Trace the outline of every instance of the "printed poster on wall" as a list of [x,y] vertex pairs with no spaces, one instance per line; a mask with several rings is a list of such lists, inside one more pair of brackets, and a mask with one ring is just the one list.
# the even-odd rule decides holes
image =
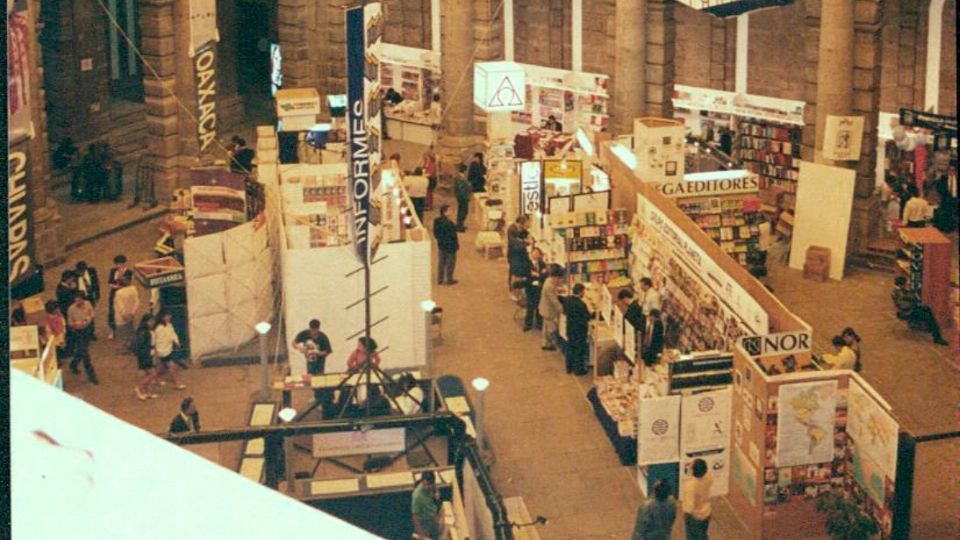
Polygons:
[[680,430],[680,410],[681,400],[680,396],[666,396],[639,400],[638,447],[638,464],[644,465],[674,462],[678,461]]
[[681,464],[681,482],[687,478],[692,477],[692,464],[695,459],[704,459],[713,475],[714,479],[711,496],[725,496],[728,492],[730,470],[729,455],[730,430],[732,406],[732,392],[730,388],[723,390],[683,396],[681,406],[682,428],[680,444]]
[[752,506],[757,506],[757,468],[752,465],[739,447],[736,447],[733,452],[732,475],[733,482],[742,494]]
[[7,70],[8,76],[7,89],[8,125],[8,142],[14,142],[22,138],[33,138],[35,133],[30,110],[30,30],[29,13],[26,0],[18,0],[14,2],[7,0]]
[[802,383],[784,384],[779,387],[778,399],[779,413],[777,436],[777,467],[785,467],[822,463],[832,461],[834,453],[834,443],[833,438],[836,408],[838,384],[836,380]]
[[848,396],[848,413],[847,436],[852,440],[853,457],[853,476],[869,496],[883,507],[889,485],[893,485],[896,475],[898,440],[898,424],[890,415],[855,379],[851,378]]
[[856,161],[860,159],[861,146],[864,126],[864,116],[841,116],[827,115],[823,146],[823,156],[829,159],[841,161]]

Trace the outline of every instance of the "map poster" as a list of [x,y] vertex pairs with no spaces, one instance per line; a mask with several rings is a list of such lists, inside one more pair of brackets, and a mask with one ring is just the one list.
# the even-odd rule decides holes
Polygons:
[[778,397],[780,411],[777,432],[777,467],[785,467],[821,463],[832,461],[834,457],[834,442],[833,437],[838,387],[837,380],[780,385]]
[[638,464],[643,465],[677,462],[679,457],[680,419],[681,396],[668,396],[639,400],[638,449]]
[[857,452],[871,459],[890,480],[894,480],[896,476],[898,437],[898,423],[858,383],[855,379],[851,379],[849,390],[847,435],[855,441]]
[[753,506],[757,506],[757,469],[752,465],[739,447],[734,450],[733,457],[732,472],[733,482],[738,488],[741,493],[748,501]]

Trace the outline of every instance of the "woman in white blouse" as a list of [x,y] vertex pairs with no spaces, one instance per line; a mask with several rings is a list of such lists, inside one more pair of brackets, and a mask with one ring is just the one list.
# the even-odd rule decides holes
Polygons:
[[[187,387],[180,381],[178,373],[179,369],[173,358],[173,353],[174,347],[180,347],[180,340],[173,326],[171,313],[162,311],[158,318],[158,321],[153,332],[154,349],[157,359],[157,364],[161,373],[169,373],[171,381],[177,389],[183,389]],[[165,383],[161,379],[161,385]]]

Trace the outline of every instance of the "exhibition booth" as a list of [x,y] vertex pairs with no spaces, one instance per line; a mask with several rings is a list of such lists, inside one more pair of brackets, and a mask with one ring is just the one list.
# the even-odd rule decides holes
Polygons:
[[385,109],[387,134],[394,139],[425,145],[433,144],[435,137],[435,127],[440,123],[442,111],[438,106],[433,106],[435,96],[439,96],[441,71],[439,52],[387,43],[382,43],[380,51],[380,82],[382,87],[395,90],[403,100],[397,103],[385,102]]
[[[823,516],[816,513],[814,499],[829,492],[863,498],[862,507],[879,523],[882,538],[894,538],[908,530],[913,451],[905,435],[898,446],[898,425],[887,404],[853,371],[824,369],[813,354],[811,327],[790,311],[741,265],[704,225],[701,213],[692,212],[684,196],[721,197],[725,188],[733,198],[748,196],[756,190],[756,177],[745,171],[725,171],[730,177],[649,182],[639,174],[641,155],[613,141],[600,153],[603,166],[610,172],[609,202],[634,197],[627,241],[626,279],[596,282],[594,297],[585,299],[600,316],[591,323],[590,361],[593,365],[594,385],[587,396],[623,464],[637,464],[638,483],[645,494],[659,478],[677,486],[690,475],[693,459],[703,458],[714,475],[714,495],[726,495],[755,538],[783,538],[785,530],[813,536],[823,531]],[[634,328],[615,299],[620,288],[638,284],[641,278],[650,278],[661,297],[662,353],[652,362],[642,329]],[[563,214],[547,213],[546,223],[574,223]]]

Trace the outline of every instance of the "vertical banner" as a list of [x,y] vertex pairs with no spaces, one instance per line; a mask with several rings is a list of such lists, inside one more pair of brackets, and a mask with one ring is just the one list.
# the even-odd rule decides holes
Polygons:
[[379,1],[346,10],[347,77],[348,121],[350,192],[353,206],[353,231],[356,256],[361,263],[368,263],[375,254],[379,241],[378,213],[371,203],[371,197],[378,187],[380,173],[381,151],[381,103],[379,75],[379,57],[383,31],[381,6]]
[[21,151],[11,147],[8,156],[8,230],[9,250],[8,257],[9,285],[11,289],[15,288],[27,278],[34,275],[35,257],[34,241],[28,161],[27,144],[21,144]]
[[217,13],[216,0],[189,0],[189,15],[190,33],[189,56],[193,57],[208,44],[214,42],[219,42],[220,39],[217,26]]
[[8,74],[7,91],[8,122],[8,141],[12,142],[25,137],[33,138],[34,132],[30,107],[30,63],[29,50],[30,34],[29,13],[26,0],[13,1],[7,0],[7,70]]
[[542,161],[527,161],[520,164],[521,191],[521,196],[520,215],[528,215],[536,217],[538,213],[542,213],[543,199]]
[[682,398],[681,412],[682,428],[680,443],[680,473],[681,483],[686,479],[692,477],[692,465],[695,459],[705,459],[714,477],[711,496],[722,496],[728,493],[730,470],[730,455],[732,396],[732,390],[728,388],[723,390],[687,395]]
[[216,43],[220,40],[217,25],[217,17],[216,0],[189,0],[190,40],[188,54],[193,60],[197,102],[196,116],[197,120],[197,134],[200,154],[204,153],[217,136],[216,85],[217,50]]
[[681,396],[665,396],[639,400],[638,443],[637,464],[642,465],[677,462],[679,457],[680,417]]

